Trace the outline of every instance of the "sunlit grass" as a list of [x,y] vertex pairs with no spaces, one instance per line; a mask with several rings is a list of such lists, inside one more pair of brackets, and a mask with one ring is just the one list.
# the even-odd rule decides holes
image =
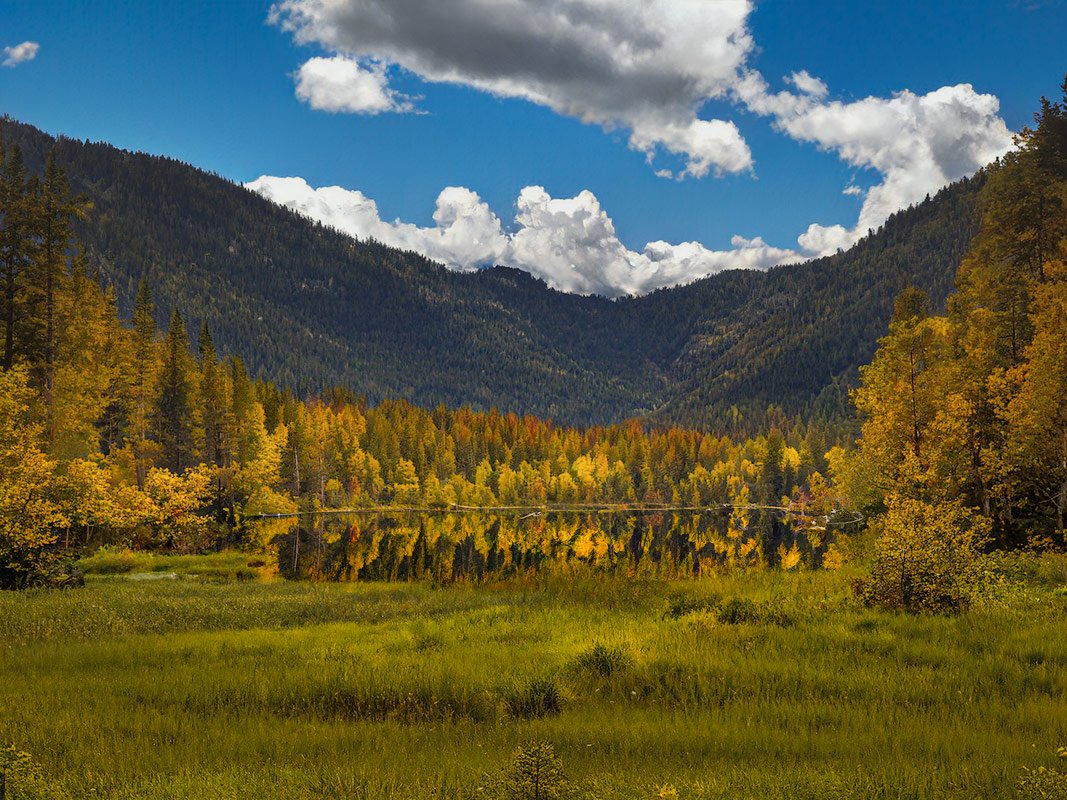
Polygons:
[[[1027,592],[1010,601],[954,618],[911,618],[857,608],[849,598],[849,573],[744,573],[673,583],[567,576],[534,577],[500,586],[432,588],[423,584],[338,585],[101,579],[75,591],[0,595],[0,738],[32,753],[50,777],[76,795],[135,798],[335,797],[380,798],[477,797],[482,773],[497,769],[520,743],[533,739],[553,743],[580,797],[650,798],[669,784],[684,798],[1011,798],[1021,768],[1053,763],[1055,746],[1067,743],[1067,600],[1047,565]],[[780,608],[790,621],[723,624],[715,608],[735,597]],[[559,710],[515,702],[515,696],[556,691]]]
[[103,549],[76,562],[75,567],[87,576],[122,576],[147,579],[151,577],[185,576],[204,579],[241,580],[255,580],[270,576],[274,571],[265,558],[236,551],[227,551],[205,555],[169,555],[125,549]]

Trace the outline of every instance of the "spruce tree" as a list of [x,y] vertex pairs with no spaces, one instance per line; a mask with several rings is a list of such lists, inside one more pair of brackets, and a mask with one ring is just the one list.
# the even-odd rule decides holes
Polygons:
[[177,473],[193,465],[193,385],[190,365],[189,342],[181,315],[176,309],[172,314],[169,329],[163,349],[163,357],[154,416],[156,436],[162,450],[162,458],[165,466]]
[[85,198],[71,195],[66,173],[56,162],[54,152],[50,152],[46,160],[43,182],[40,186],[40,196],[33,217],[33,224],[37,241],[36,276],[32,283],[35,293],[44,296],[39,298],[37,316],[33,321],[34,336],[31,348],[40,366],[40,382],[47,415],[44,435],[50,443],[56,437],[53,408],[57,346],[57,297],[61,292],[68,276],[67,261],[74,219],[84,217],[90,206]]
[[24,311],[20,306],[27,273],[36,251],[32,225],[37,181],[27,177],[20,148],[16,145],[9,150],[0,165],[0,262],[0,275],[3,285],[3,367],[8,370],[13,366],[17,353],[18,328]]
[[228,461],[228,443],[229,437],[227,421],[228,412],[224,376],[219,364],[217,353],[206,321],[202,327],[199,337],[198,348],[200,379],[200,405],[199,409],[200,423],[203,434],[203,459],[207,463],[223,467]]

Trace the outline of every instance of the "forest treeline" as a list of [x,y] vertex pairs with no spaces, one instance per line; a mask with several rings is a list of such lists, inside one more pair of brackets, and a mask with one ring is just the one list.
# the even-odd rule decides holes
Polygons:
[[[962,583],[990,539],[1003,546],[1062,542],[1067,511],[1067,314],[1067,110],[1047,100],[1013,152],[987,170],[980,193],[981,229],[962,260],[945,314],[921,289],[908,288],[897,297],[892,321],[853,396],[863,425],[855,448],[843,449],[825,423],[794,424],[745,439],[680,428],[649,429],[639,422],[578,428],[527,415],[441,406],[427,410],[400,399],[372,403],[344,388],[302,394],[252,375],[238,355],[219,356],[207,324],[192,338],[180,308],[171,308],[164,327],[148,282],[139,284],[129,321],[120,314],[117,293],[75,239],[76,224],[98,212],[71,190],[57,158],[48,158],[39,177],[26,169],[18,145],[5,146],[0,187],[0,277],[3,281],[3,368],[0,372],[0,583],[23,586],[50,574],[63,546],[108,543],[191,551],[240,541],[243,520],[257,514],[378,505],[430,507],[610,503],[710,506],[785,505],[805,513],[826,513],[843,499],[880,517],[879,560],[868,592],[878,593],[878,572],[893,573],[891,605],[959,605],[963,584],[945,589],[945,560]],[[734,528],[763,563],[776,563],[770,538],[744,536],[751,524],[740,507]]]
[[248,516],[306,510],[380,505],[426,507],[614,503],[697,505],[779,503],[814,486],[829,503],[825,480],[827,440],[819,426],[798,426],[742,442],[691,430],[648,431],[638,422],[580,429],[529,416],[440,406],[430,411],[400,400],[371,405],[341,388],[303,397],[268,381],[253,379],[239,356],[220,358],[206,324],[192,342],[180,309],[171,310],[167,327],[157,330],[157,311],[148,283],[140,284],[129,323],[122,320],[113,286],[102,280],[74,239],[74,221],[93,212],[85,198],[71,194],[63,169],[49,157],[41,179],[27,172],[17,145],[3,154],[0,256],[4,282],[4,361],[0,381],[0,582],[20,586],[47,577],[63,547],[115,543],[188,552],[239,541]]
[[954,184],[918,206],[900,211],[845,253],[771,271],[734,270],[644,296],[613,301],[558,292],[524,271],[500,267],[457,274],[419,255],[352,238],[312,222],[226,180],[177,161],[47,134],[9,119],[0,119],[0,137],[20,147],[31,172],[40,173],[50,152],[66,170],[73,189],[93,200],[95,212],[74,226],[88,260],[114,288],[120,311],[128,319],[141,281],[151,284],[162,328],[172,308],[183,309],[192,335],[206,322],[222,355],[242,355],[250,373],[304,395],[342,384],[372,402],[402,398],[421,406],[497,408],[583,426],[643,418],[658,426],[696,427],[740,439],[818,417],[846,439],[856,436],[848,396],[859,365],[868,362],[892,314],[893,297],[910,284],[925,290],[939,310],[952,287],[952,275],[976,230],[975,199],[984,175]]

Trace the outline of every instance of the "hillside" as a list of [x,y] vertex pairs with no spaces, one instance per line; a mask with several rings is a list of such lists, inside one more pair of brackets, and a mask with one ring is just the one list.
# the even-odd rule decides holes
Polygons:
[[765,273],[736,270],[639,298],[616,301],[560,293],[522,271],[500,267],[470,274],[454,273],[418,255],[352,239],[300,217],[228,181],[172,159],[122,151],[108,145],[52,138],[29,125],[0,120],[0,136],[21,146],[31,169],[38,170],[53,146],[75,189],[90,196],[96,208],[77,233],[128,311],[139,280],[150,281],[162,319],[175,305],[190,315],[193,331],[206,319],[222,352],[243,354],[252,370],[301,391],[339,383],[368,398],[403,397],[424,406],[469,404],[531,413],[576,423],[607,422],[645,414],[654,420],[736,430],[776,405],[789,415],[818,409],[828,417],[840,412],[840,384],[869,359],[891,315],[893,296],[910,283],[925,289],[940,306],[949,292],[955,268],[974,233],[977,179],[956,184],[915,208],[901,212],[846,253]]

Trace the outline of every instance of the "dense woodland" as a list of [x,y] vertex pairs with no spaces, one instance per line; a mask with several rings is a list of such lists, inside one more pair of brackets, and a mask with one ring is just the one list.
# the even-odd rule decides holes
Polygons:
[[[1064,547],[1067,521],[1067,80],[1062,104],[1043,100],[1033,128],[1025,128],[1016,138],[1017,149],[991,168],[980,198],[981,228],[959,268],[946,314],[934,314],[928,296],[913,287],[897,297],[893,320],[871,364],[862,369],[862,384],[853,397],[864,422],[857,449],[839,462],[835,482],[857,502],[886,509],[873,582],[874,599],[890,605],[937,607],[959,605],[958,590],[972,582],[982,563],[977,554],[990,547]],[[961,585],[945,593],[946,574]],[[891,576],[915,575],[915,583]]]
[[[893,318],[853,397],[863,423],[857,448],[837,448],[825,422],[778,428],[745,440],[681,428],[649,429],[637,421],[578,429],[528,415],[439,406],[430,411],[400,399],[372,403],[344,388],[302,393],[252,375],[239,355],[221,357],[204,322],[193,342],[180,308],[169,308],[165,327],[149,281],[139,283],[128,323],[120,311],[119,294],[75,234],[107,214],[70,188],[58,144],[39,175],[27,169],[20,146],[5,143],[0,188],[0,278],[3,282],[3,368],[0,372],[0,583],[23,586],[48,577],[63,547],[115,542],[187,552],[239,542],[249,515],[311,509],[384,505],[422,507],[633,503],[684,506],[737,506],[729,528],[758,563],[781,563],[769,534],[748,538],[748,505],[783,505],[801,514],[827,513],[844,499],[875,514],[885,511],[877,569],[915,568],[926,556],[939,577],[944,557],[962,571],[991,540],[1006,546],[1063,544],[1067,489],[1067,108],[1047,101],[1012,152],[983,176],[893,220],[854,251],[876,264],[873,248],[899,255],[928,245],[946,207],[953,214],[980,183],[981,230],[962,259],[946,312],[921,288],[906,288],[896,299]],[[567,302],[604,309],[642,308],[745,281],[791,281],[794,292],[832,261],[767,275],[744,275],[615,305],[578,297]],[[930,598],[897,580],[890,604],[961,603],[957,588]],[[533,284],[508,272],[461,278],[469,282]],[[320,241],[337,241],[331,233],[304,225]],[[795,335],[799,347],[817,348],[816,339]],[[295,225],[295,218],[271,207],[273,217]],[[759,342],[764,328],[740,338]],[[698,391],[715,391],[711,378]]]
[[[831,503],[824,480],[828,442],[818,426],[777,430],[740,444],[712,434],[674,428],[652,433],[637,423],[579,429],[528,416],[469,408],[425,410],[399,399],[371,406],[342,389],[302,397],[265,380],[253,380],[239,356],[220,358],[207,325],[202,325],[194,347],[179,309],[172,309],[165,330],[156,329],[157,310],[148,283],[141,283],[128,325],[120,319],[115,290],[95,272],[73,235],[78,217],[97,213],[83,196],[73,195],[55,158],[48,158],[42,179],[27,173],[17,145],[5,152],[3,176],[3,237],[5,367],[0,377],[3,504],[0,513],[7,585],[32,581],[59,545],[116,543],[188,551],[239,541],[247,516],[310,509],[378,505],[419,507],[631,503],[684,506],[779,504],[792,493],[802,502]],[[770,539],[761,552],[746,540],[744,555],[774,560]],[[734,521],[739,530],[750,523],[743,509]],[[816,487],[814,502],[801,489]]]
[[837,436],[854,436],[847,393],[889,322],[894,297],[909,284],[923,289],[939,310],[952,287],[952,275],[977,227],[974,203],[983,175],[950,187],[928,201],[897,214],[848,252],[802,265],[761,272],[737,270],[642,297],[615,301],[560,293],[522,271],[499,267],[468,274],[454,273],[418,255],[347,237],[307,220],[225,180],[176,161],[65,138],[54,139],[27,125],[0,119],[0,136],[20,148],[29,171],[40,175],[49,152],[65,168],[73,190],[92,200],[95,212],[73,226],[89,263],[114,289],[119,310],[128,319],[141,281],[150,284],[157,306],[157,324],[166,328],[171,309],[182,308],[193,335],[206,321],[221,355],[242,355],[251,373],[303,395],[341,384],[373,403],[392,398],[431,408],[439,404],[530,413],[567,424],[604,424],[637,417],[744,438],[817,415],[837,426]]

